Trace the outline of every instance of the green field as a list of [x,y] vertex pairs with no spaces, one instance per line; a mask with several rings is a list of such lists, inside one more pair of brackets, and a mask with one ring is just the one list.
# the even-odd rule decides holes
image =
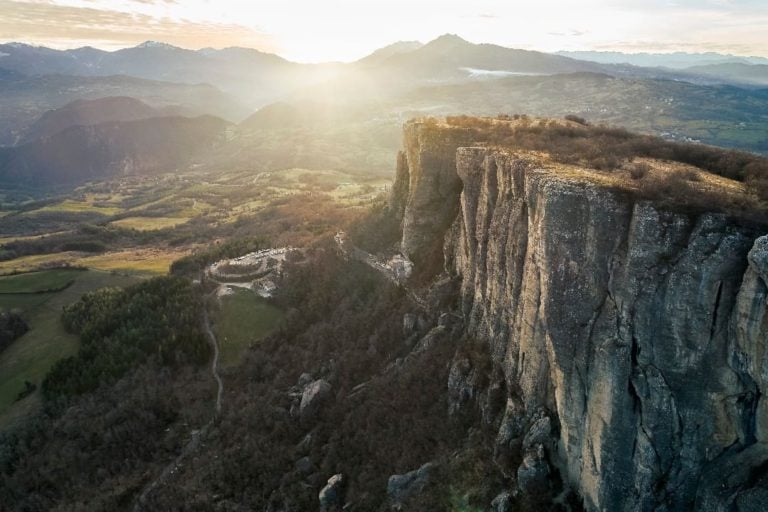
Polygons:
[[147,231],[158,230],[176,226],[184,223],[188,221],[189,217],[128,217],[110,223],[124,228],[135,229],[141,231]]
[[250,290],[238,289],[235,293],[221,298],[220,309],[214,317],[214,327],[220,346],[221,354],[220,363],[222,367],[230,367],[238,364],[245,350],[253,343],[268,335],[278,327],[284,316],[283,312]]
[[[166,274],[172,262],[188,254],[189,250],[172,249],[137,248],[92,255],[75,252],[66,252],[26,256],[12,260],[0,262],[0,275],[4,273],[36,271],[42,267],[61,265],[75,265],[107,272],[116,272],[140,276]],[[0,293],[0,301],[2,297]]]
[[59,291],[72,284],[81,271],[77,269],[54,269],[35,272],[4,276],[0,276],[0,294],[24,294]]
[[99,206],[89,202],[84,202],[67,199],[64,201],[38,209],[37,212],[94,212],[103,214],[109,216],[114,215],[123,211],[119,208],[110,206]]
[[39,387],[45,375],[52,365],[60,359],[74,354],[78,347],[78,338],[65,332],[60,319],[62,307],[76,301],[86,292],[107,286],[125,286],[137,281],[136,278],[113,275],[107,272],[89,271],[81,271],[74,275],[74,283],[60,292],[32,294],[9,294],[0,296],[0,307],[22,309],[31,329],[0,354],[0,428],[4,428],[16,419],[36,409],[39,402],[39,391],[19,402],[15,402],[16,397],[23,390],[25,381],[30,381]]
[[90,269],[142,276],[162,275],[167,273],[172,262],[188,254],[188,251],[169,249],[139,249],[110,252],[93,256],[82,257],[76,260],[77,264],[82,265]]
[[5,274],[21,272],[29,272],[38,270],[42,268],[47,268],[69,264],[77,261],[81,253],[71,252],[67,252],[44,254],[40,254],[25,256],[11,260],[0,261],[0,274]]

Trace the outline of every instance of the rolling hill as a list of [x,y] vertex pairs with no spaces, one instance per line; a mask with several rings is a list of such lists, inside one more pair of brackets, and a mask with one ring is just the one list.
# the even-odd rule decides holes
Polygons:
[[253,112],[231,96],[212,86],[203,84],[193,85],[156,81],[124,76],[93,77],[62,75],[27,76],[14,72],[0,72],[0,146],[9,146],[17,144],[31,126],[47,111],[60,108],[76,100],[92,100],[106,97],[125,96],[140,100],[152,107],[161,110],[167,115],[180,115],[185,116],[212,115],[232,121],[239,121]]
[[46,112],[29,129],[21,139],[21,143],[29,142],[39,138],[52,136],[72,126],[90,126],[106,122],[131,121],[163,116],[161,112],[136,99],[128,97],[109,97],[93,100],[77,100],[60,108]]
[[118,175],[166,172],[188,167],[205,151],[222,142],[228,122],[211,116],[202,116],[195,118],[173,117],[152,118],[125,122],[111,122],[88,126],[73,126],[53,135],[13,148],[4,148],[0,154],[0,183],[20,184],[48,188],[75,184],[94,179],[107,179]]

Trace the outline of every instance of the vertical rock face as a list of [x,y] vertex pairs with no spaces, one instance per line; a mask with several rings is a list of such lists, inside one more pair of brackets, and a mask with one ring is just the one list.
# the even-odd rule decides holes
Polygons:
[[[429,230],[454,213],[454,222],[445,235],[434,230],[444,243],[446,270],[461,278],[461,304],[470,335],[490,345],[495,375],[501,375],[509,396],[504,417],[546,413],[552,419],[557,438],[548,457],[590,510],[669,510],[734,508],[743,511],[758,506],[765,493],[745,491],[764,474],[768,457],[768,351],[768,237],[717,214],[686,215],[659,210],[650,202],[638,202],[592,181],[545,169],[529,158],[487,148],[460,148],[456,153],[456,175],[462,191],[453,209],[443,203],[428,225],[408,221],[430,206],[412,196],[425,187],[454,182],[447,175],[448,157],[436,169],[425,169],[429,148],[416,148],[421,141],[414,130],[405,133],[411,184],[404,214],[404,249],[416,252],[429,244]],[[729,487],[718,480],[716,467],[734,467]],[[420,180],[439,171],[440,180]]]
[[398,156],[398,166],[391,204],[403,223],[402,254],[418,264],[425,264],[428,258],[440,257],[441,237],[434,235],[445,233],[455,218],[458,210],[458,200],[462,185],[456,173],[456,147],[472,143],[471,131],[459,129],[442,131],[428,124],[410,123],[404,127],[404,139],[405,151]]

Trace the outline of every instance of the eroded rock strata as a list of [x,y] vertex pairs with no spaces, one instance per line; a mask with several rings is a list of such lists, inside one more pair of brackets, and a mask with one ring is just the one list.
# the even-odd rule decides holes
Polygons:
[[577,492],[588,510],[758,510],[768,502],[768,403],[768,236],[762,231],[715,213],[677,213],[638,199],[585,173],[566,172],[524,152],[471,146],[470,134],[412,123],[405,130],[405,152],[400,158],[392,202],[403,220],[402,252],[425,266],[436,243],[443,246],[444,272],[460,281],[460,307],[468,335],[487,344],[493,364],[481,380],[471,362],[457,357],[448,386],[460,397],[455,407],[478,407],[485,422],[499,428],[496,451],[515,450],[519,457],[499,457],[502,471],[513,479],[519,493],[545,485],[550,471],[557,472],[568,486]]

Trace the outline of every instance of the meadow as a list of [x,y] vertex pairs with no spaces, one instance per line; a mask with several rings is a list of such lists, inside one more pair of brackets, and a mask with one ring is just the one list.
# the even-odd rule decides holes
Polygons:
[[33,294],[47,292],[55,292],[60,291],[72,284],[80,272],[78,269],[70,269],[65,268],[59,269],[46,270],[12,275],[0,276],[0,295],[15,294]]
[[215,331],[221,349],[220,363],[223,368],[235,366],[239,363],[245,350],[254,343],[272,333],[280,324],[284,317],[283,311],[248,289],[236,289],[233,294],[221,297],[218,308],[213,317]]
[[[43,293],[0,293],[0,307],[8,309],[20,309],[31,329],[0,354],[0,428],[35,410],[39,401],[38,393],[42,379],[55,362],[77,352],[78,338],[66,332],[61,322],[61,312],[63,307],[77,300],[86,292],[109,286],[124,286],[137,282],[138,278],[97,271],[57,270],[0,278],[0,290],[6,280],[26,279],[32,286],[47,287],[62,283],[64,278],[72,280],[70,285],[58,291]],[[15,400],[24,387],[26,380],[38,387],[38,391],[20,401]]]

